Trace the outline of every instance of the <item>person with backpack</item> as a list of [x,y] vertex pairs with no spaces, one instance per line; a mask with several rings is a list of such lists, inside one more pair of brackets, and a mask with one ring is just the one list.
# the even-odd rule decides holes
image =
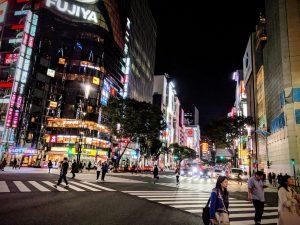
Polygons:
[[210,223],[213,224],[219,224],[228,225],[230,224],[229,219],[229,214],[228,210],[229,204],[229,200],[227,188],[228,184],[228,178],[225,176],[219,176],[215,187],[216,188],[212,189],[211,195],[207,205],[210,203],[209,213]]
[[107,162],[104,162],[102,166],[102,171],[101,180],[104,181],[105,181],[104,178],[105,180],[105,176],[108,171],[108,166]]

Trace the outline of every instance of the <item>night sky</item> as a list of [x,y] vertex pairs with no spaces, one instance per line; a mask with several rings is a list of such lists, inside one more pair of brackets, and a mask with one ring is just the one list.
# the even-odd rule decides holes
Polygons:
[[226,116],[234,103],[235,85],[231,78],[232,72],[238,69],[242,69],[242,59],[250,33],[254,30],[263,7],[264,0],[231,0],[199,1],[149,0],[151,10],[157,25],[157,49],[155,74],[161,74],[168,73],[174,81],[181,101],[184,105],[195,104],[199,110],[200,118],[200,125],[205,125],[210,119]]

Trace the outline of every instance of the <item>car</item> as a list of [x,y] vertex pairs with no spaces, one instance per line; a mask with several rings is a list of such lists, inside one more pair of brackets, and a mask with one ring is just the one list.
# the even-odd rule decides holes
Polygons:
[[237,179],[239,174],[242,176],[244,173],[243,169],[239,168],[231,168],[230,173],[230,178],[235,180],[236,179]]
[[222,170],[218,169],[215,169],[212,175],[213,178],[216,178],[220,176],[225,176],[226,174],[226,172]]

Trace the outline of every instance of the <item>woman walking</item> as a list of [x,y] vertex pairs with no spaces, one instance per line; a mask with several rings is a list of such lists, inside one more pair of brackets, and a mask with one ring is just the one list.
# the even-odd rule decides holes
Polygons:
[[286,225],[299,224],[300,218],[300,211],[299,204],[300,196],[296,192],[291,186],[293,185],[294,181],[289,175],[286,175],[281,178],[281,181],[278,192],[278,199],[279,201],[278,206],[279,216],[278,225]]
[[211,224],[217,224],[228,225],[230,224],[229,219],[228,206],[229,208],[229,200],[227,188],[228,184],[228,178],[225,176],[219,176],[217,180],[216,187],[212,190],[210,198],[210,218]]

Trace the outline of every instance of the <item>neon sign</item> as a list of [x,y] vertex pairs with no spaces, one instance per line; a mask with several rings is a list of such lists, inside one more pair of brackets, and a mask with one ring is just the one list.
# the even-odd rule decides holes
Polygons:
[[[68,15],[80,18],[84,18],[83,19],[97,24],[98,22],[98,20],[96,12],[85,8],[84,7],[61,0],[46,0],[46,5],[48,8],[52,8],[55,7],[56,9],[57,10]],[[86,0],[82,2],[91,2],[91,0]]]

